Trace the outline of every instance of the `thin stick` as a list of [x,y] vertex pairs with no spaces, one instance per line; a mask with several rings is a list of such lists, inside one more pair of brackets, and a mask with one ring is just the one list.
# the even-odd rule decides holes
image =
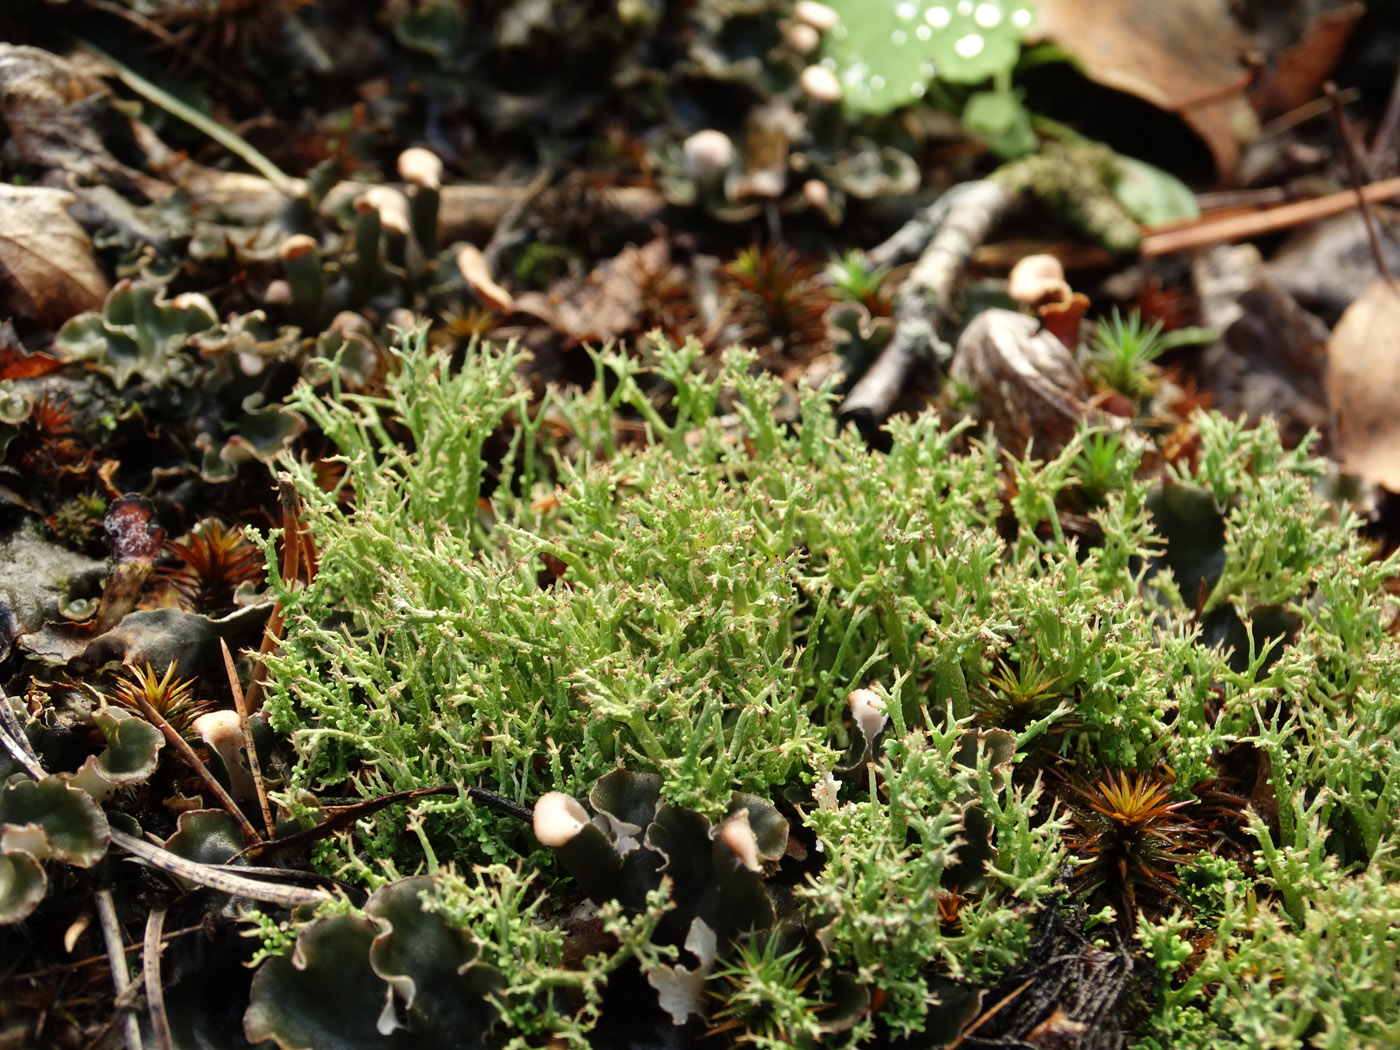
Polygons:
[[220,638],[220,645],[229,682],[236,708],[239,714],[240,728],[244,739],[250,775],[253,780],[265,831],[265,837],[271,837],[274,831],[274,825],[250,723],[251,710],[242,690],[236,671],[232,655],[224,639]]
[[173,1043],[164,1001],[160,959],[162,948],[162,932],[167,909],[162,907],[154,910],[148,915],[143,943],[143,970],[148,1007],[152,1027],[159,1050],[173,1050]]
[[294,908],[303,904],[318,904],[334,899],[332,895],[322,890],[284,885],[242,877],[213,867],[188,860],[146,841],[113,828],[111,834],[114,843],[147,864],[165,872],[227,894]]
[[1206,216],[1192,225],[1157,231],[1145,227],[1139,250],[1142,257],[1154,257],[1267,234],[1342,213],[1356,206],[1358,196],[1372,203],[1400,197],[1400,177],[1374,182],[1355,191],[1347,190],[1310,200],[1296,202],[1244,215],[1232,215],[1217,220]]
[[1367,201],[1361,191],[1363,184],[1360,164],[1342,100],[1334,84],[1330,80],[1323,85],[1324,92],[1331,103],[1337,136],[1340,140],[1360,212],[1366,229],[1374,262],[1380,275],[1395,289],[1396,283],[1387,266],[1381,248],[1375,222]]
[[139,976],[129,984],[127,992],[113,998],[114,1008],[112,1013],[93,1035],[83,1050],[98,1050],[108,1045],[108,1036],[119,1020],[128,1014],[133,1008],[135,997],[140,994],[144,986],[144,976]]
[[[131,976],[127,967],[122,936],[111,891],[103,888],[94,895],[99,922],[107,949],[114,987],[118,1000],[124,999],[131,985]],[[123,1039],[127,1050],[143,1050],[138,1018],[128,1009],[122,1021]]]
[[967,1036],[975,1032],[1022,993],[1034,982],[1034,978],[1028,978],[972,1022],[967,1028],[962,1031],[952,1043],[948,1044],[948,1050],[956,1050]]
[[[1316,98],[1273,119],[1259,129],[1258,139],[1268,138],[1328,112],[1331,107],[1330,99]],[[1355,88],[1349,88],[1340,93],[1343,102],[1349,104],[1360,98],[1360,91]]]
[[193,771],[200,776],[222,806],[239,824],[245,842],[258,842],[261,837],[237,804],[199,758],[189,744],[180,734],[150,703],[140,691],[135,691],[134,695],[144,717],[159,729],[173,748]]

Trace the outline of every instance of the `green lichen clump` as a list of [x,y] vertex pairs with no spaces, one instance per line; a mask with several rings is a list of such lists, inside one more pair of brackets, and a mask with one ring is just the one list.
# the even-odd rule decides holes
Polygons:
[[[472,351],[460,366],[427,351],[421,335],[407,340],[381,397],[300,388],[291,400],[340,447],[346,469],[338,491],[322,491],[309,464],[292,464],[321,560],[308,587],[278,590],[288,621],[283,651],[270,660],[272,717],[300,755],[289,790],[365,796],[443,783],[485,787],[528,805],[549,790],[582,798],[614,768],[661,776],[661,798],[720,826],[735,791],[772,801],[811,848],[803,868],[764,873],[805,954],[740,938],[707,979],[716,1021],[765,1039],[854,981],[875,1004],[829,1045],[936,1029],[954,990],[992,986],[1025,957],[1044,901],[1092,892],[1101,916],[1162,975],[1137,991],[1142,1045],[1211,1045],[1349,1031],[1381,1046],[1400,1026],[1395,952],[1352,931],[1395,926],[1400,667],[1383,582],[1398,565],[1374,560],[1351,517],[1313,494],[1320,466],[1275,433],[1198,415],[1195,456],[1148,470],[1140,443],[1084,432],[1049,463],[1016,461],[929,416],[891,422],[886,454],[835,428],[830,391],[803,390],[793,402],[741,352],[708,362],[694,349],[653,345],[646,365],[613,352],[597,356],[599,383],[532,403],[512,352]],[[493,878],[453,878],[457,913],[532,915],[538,895],[500,892],[501,872],[551,863],[516,823],[475,806],[462,794],[374,824],[321,856],[327,866],[376,883],[400,870],[490,867]],[[1162,870],[1075,880],[1072,871],[1113,853],[1074,812],[1075,785],[1131,773],[1168,786],[1176,808],[1143,791],[1198,847],[1141,853]],[[589,968],[588,1023],[566,1019],[557,999],[516,1002],[505,1016],[555,1018],[547,1026],[581,1042],[598,1016],[607,966]],[[1248,817],[1212,835],[1209,780],[1243,773]],[[852,723],[849,693],[870,688],[888,724]],[[559,968],[564,939],[540,938],[540,967]],[[509,987],[530,987],[505,954],[494,962]],[[790,1000],[773,990],[773,974],[791,974]],[[1315,991],[1324,970],[1338,987]]]

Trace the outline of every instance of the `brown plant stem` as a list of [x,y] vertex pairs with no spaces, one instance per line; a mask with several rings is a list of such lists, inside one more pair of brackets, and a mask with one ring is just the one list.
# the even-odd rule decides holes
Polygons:
[[1378,272],[1393,289],[1397,288],[1395,279],[1390,273],[1381,249],[1375,221],[1366,198],[1362,192],[1363,180],[1361,166],[1343,103],[1336,86],[1329,80],[1322,87],[1331,105],[1337,136],[1341,144],[1359,209],[1367,234],[1370,248]]

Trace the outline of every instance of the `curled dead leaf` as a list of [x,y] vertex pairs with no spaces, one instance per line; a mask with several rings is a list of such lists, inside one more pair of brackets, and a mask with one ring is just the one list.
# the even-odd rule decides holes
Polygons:
[[68,191],[50,188],[0,185],[0,308],[0,314],[20,315],[44,327],[57,327],[76,314],[100,308],[108,292],[109,284],[93,258],[93,246],[87,234],[65,209],[77,199]]
[[1395,411],[1396,398],[1400,396],[1400,288],[1378,276],[1342,316],[1328,341],[1328,395],[1335,422],[1338,456],[1344,469],[1393,491],[1400,491],[1400,418]]

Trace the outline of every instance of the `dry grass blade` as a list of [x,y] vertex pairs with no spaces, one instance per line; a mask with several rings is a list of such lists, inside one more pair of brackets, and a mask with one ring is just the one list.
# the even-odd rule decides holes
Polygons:
[[226,642],[220,637],[220,645],[228,679],[239,717],[240,727],[243,735],[249,769],[255,788],[266,835],[270,837],[275,831],[264,780],[262,774],[250,723],[251,708],[244,694],[235,669],[233,658]]
[[[278,475],[279,500],[282,508],[283,528],[282,576],[284,585],[289,588],[294,587],[301,572],[304,554],[307,579],[314,579],[317,567],[315,549],[310,535],[300,526],[301,501],[290,475],[284,472]],[[284,625],[284,615],[281,604],[277,603],[270,614],[258,654],[259,658],[268,654],[280,644]],[[265,664],[258,660],[255,666],[247,693],[247,705],[250,712],[260,709],[262,702],[262,683],[266,674]]]

